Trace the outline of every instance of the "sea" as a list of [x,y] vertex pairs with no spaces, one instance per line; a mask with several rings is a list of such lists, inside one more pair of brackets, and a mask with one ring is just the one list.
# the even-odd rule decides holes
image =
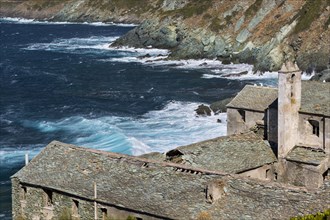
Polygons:
[[16,18],[0,18],[0,154],[0,219],[11,219],[11,188],[10,177],[24,166],[26,153],[30,160],[53,140],[101,150],[136,155],[152,152],[163,152],[176,147],[220,136],[226,135],[226,113],[220,113],[205,117],[196,115],[195,110],[200,104],[208,104],[234,96],[238,92],[247,84],[255,85],[277,86],[277,72],[254,73],[252,65],[242,64],[233,64],[225,65],[216,60],[172,60],[166,59],[171,51],[156,49],[149,46],[145,49],[123,47],[115,48],[110,46],[112,42],[135,27],[135,24],[53,22],[38,21]]

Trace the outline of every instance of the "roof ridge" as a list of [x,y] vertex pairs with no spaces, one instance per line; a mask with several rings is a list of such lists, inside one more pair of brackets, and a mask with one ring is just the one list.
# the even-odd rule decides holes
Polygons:
[[219,175],[223,176],[232,174],[220,171],[210,170],[183,165],[169,162],[166,162],[148,159],[129,155],[111,152],[104,151],[100,150],[87,148],[70,144],[68,144],[58,141],[53,141],[48,145],[45,147],[53,147],[57,145],[55,144],[58,144],[62,146],[71,148],[76,150],[94,153],[104,155],[109,157],[112,159],[116,159],[114,158],[120,159],[124,158],[125,159],[129,159],[123,162],[134,161],[146,163],[146,165],[151,164],[160,165],[158,166],[165,167],[172,167],[178,169],[176,170],[181,169],[182,172],[187,171],[191,171],[191,173],[195,172],[196,173],[200,173],[214,175]]
[[248,87],[260,89],[266,89],[277,90],[279,89],[275,87],[265,86],[251,85],[246,85],[246,87]]

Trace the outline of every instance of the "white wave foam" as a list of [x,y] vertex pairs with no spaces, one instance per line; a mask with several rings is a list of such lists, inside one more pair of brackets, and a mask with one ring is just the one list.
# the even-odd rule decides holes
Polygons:
[[95,26],[113,26],[130,27],[134,27],[138,25],[136,24],[126,24],[122,23],[106,22],[107,23],[101,22],[67,22],[49,21],[43,21],[32,19],[28,19],[16,17],[1,17],[0,20],[0,22],[5,23],[13,23],[32,24],[52,24],[56,25],[71,24],[81,24]]
[[138,57],[148,55],[150,60],[155,59],[165,58],[168,54],[168,50],[161,49],[147,48],[148,49],[138,48],[122,47],[118,48],[110,47],[112,42],[119,38],[118,37],[93,36],[88,38],[80,38],[60,39],[56,39],[49,43],[38,43],[32,44],[25,48],[27,50],[35,50],[54,51],[68,53],[78,53],[80,54],[93,52],[109,52],[116,58],[106,59],[100,59],[100,61],[105,61],[132,62],[138,62],[143,59]]
[[[172,149],[172,148],[204,140],[226,135],[226,114],[222,113],[218,115],[214,115],[207,117],[196,117],[195,109],[202,103],[171,102],[166,105],[164,109],[150,112],[146,114],[143,118],[139,120],[139,127],[143,129],[137,129],[134,132],[137,138],[152,147],[152,150],[162,152]],[[217,119],[221,119],[222,123],[217,123]],[[143,134],[144,130],[148,132],[147,135]]]
[[[146,114],[141,118],[121,117],[109,116],[98,118],[89,119],[79,116],[71,117],[57,121],[25,121],[24,125],[28,127],[33,127],[44,133],[63,132],[74,140],[73,144],[89,147],[102,150],[118,152],[137,155],[154,151],[163,152],[178,146],[184,145],[220,136],[226,135],[226,114],[213,115],[208,117],[196,117],[195,110],[200,103],[170,102],[161,110],[152,111]],[[221,119],[222,123],[217,123],[217,119]]]
[[119,37],[93,36],[92,37],[86,38],[79,38],[61,39],[57,39],[53,41],[50,43],[37,43],[29,45],[26,49],[27,50],[36,50],[57,51],[71,51],[84,49],[88,51],[89,49],[102,50],[108,50],[109,48],[110,43],[108,42],[111,42],[117,39]]
[[41,151],[44,146],[38,145],[34,145],[32,144],[28,146],[24,145],[25,146],[21,145],[20,146],[19,148],[12,146],[1,146],[0,149],[0,163],[5,164],[3,165],[7,164],[24,163],[25,159],[25,154],[28,154],[30,160],[34,157]]
[[314,70],[311,74],[309,74],[305,72],[302,73],[302,80],[310,80],[315,74]]

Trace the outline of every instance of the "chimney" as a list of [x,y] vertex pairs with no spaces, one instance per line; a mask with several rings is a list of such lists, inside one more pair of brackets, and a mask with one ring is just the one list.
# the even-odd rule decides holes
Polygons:
[[301,72],[296,64],[289,61],[283,64],[278,76],[278,158],[285,158],[292,148],[296,145],[298,137],[299,110],[301,105]]

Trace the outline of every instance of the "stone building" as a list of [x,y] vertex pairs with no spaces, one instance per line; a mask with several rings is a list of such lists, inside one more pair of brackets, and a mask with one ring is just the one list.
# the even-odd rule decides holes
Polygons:
[[328,175],[329,163],[329,101],[330,83],[302,82],[302,92],[300,88],[300,72],[291,64],[286,64],[279,74],[279,89],[272,88],[247,86],[228,104],[228,131],[229,135],[177,148],[164,153],[149,153],[138,157],[89,149],[54,141],[48,145],[35,158],[12,177],[13,219],[47,220],[64,219],[84,220],[97,219],[101,220],[126,219],[129,215],[139,220],[152,219],[287,219],[291,217],[330,209],[330,179]]
[[328,175],[330,164],[329,160],[330,148],[330,83],[310,81],[301,82],[301,72],[295,64],[291,63],[285,63],[279,73],[278,89],[265,87],[251,86],[247,86],[227,105],[228,109],[228,124],[227,128],[228,134],[235,134],[248,131],[255,128],[261,131],[261,136],[269,142],[279,161],[277,169],[278,180],[296,185],[310,187],[320,187],[323,183],[323,179]]
[[158,153],[153,153],[142,155],[139,157],[155,160],[180,164],[195,168],[211,170],[215,170],[227,173],[256,178],[262,180],[273,180],[274,178],[275,169],[274,165],[277,161],[277,158],[270,148],[269,144],[252,132],[246,132],[246,133],[230,135],[192,144],[187,146],[183,146],[169,151],[164,154]]
[[[207,168],[206,163],[202,164],[198,159],[192,159],[196,164],[192,166],[170,162],[164,162],[143,158],[83,148],[55,141],[50,144],[26,166],[12,177],[13,219],[29,219],[34,220],[65,219],[86,220],[97,219],[101,220],[126,219],[129,215],[139,220],[154,219],[286,219],[293,216],[330,209],[330,204],[325,202],[330,196],[330,180],[326,181],[322,187],[312,190],[304,188],[284,185],[268,180],[253,179],[240,175],[211,170],[217,168],[213,166]],[[237,155],[233,155],[232,162],[233,169],[224,165],[229,172],[235,172],[246,166],[244,161],[238,161]],[[234,135],[221,141],[245,142],[246,135]],[[250,157],[250,168],[271,161],[254,161],[258,157]],[[192,156],[199,152],[190,149],[195,147],[191,145],[186,148],[179,151]],[[197,147],[206,150],[213,140],[209,142],[203,142]],[[146,157],[164,156],[161,154],[150,154]],[[256,140],[252,135],[251,143]],[[197,164],[205,168],[198,168]],[[220,140],[214,139],[215,143]],[[261,146],[254,149],[264,148]]]

